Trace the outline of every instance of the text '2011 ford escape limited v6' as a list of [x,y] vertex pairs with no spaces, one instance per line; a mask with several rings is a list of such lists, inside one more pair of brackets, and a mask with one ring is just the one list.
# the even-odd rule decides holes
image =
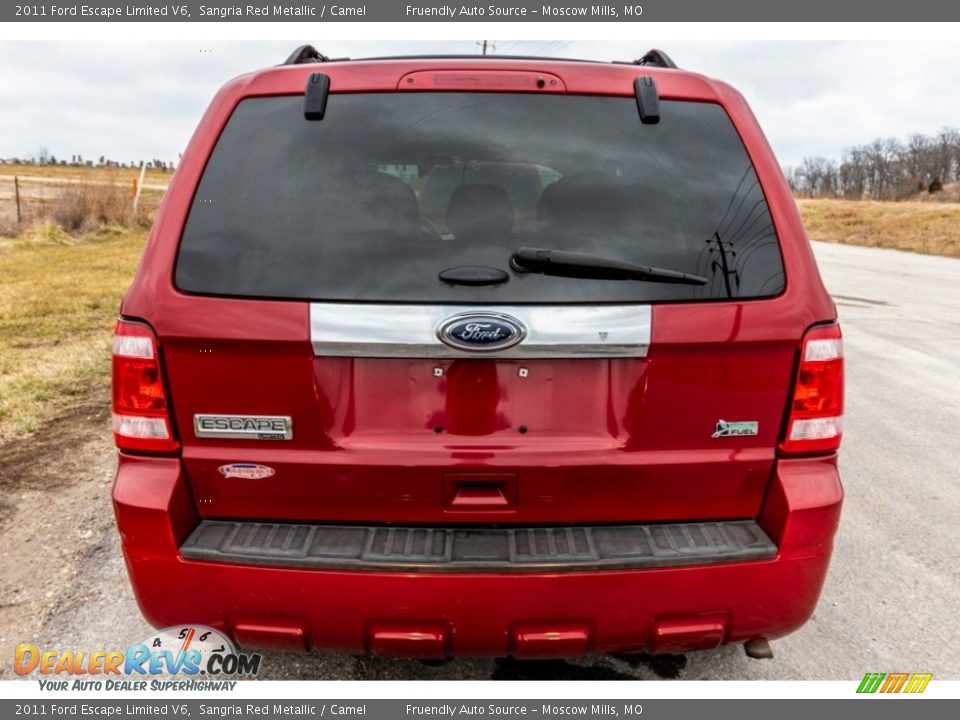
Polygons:
[[591,652],[675,652],[743,642],[753,657],[769,654],[768,640],[796,630],[812,614],[824,580],[843,498],[836,463],[843,403],[843,358],[835,307],[821,282],[799,215],[772,153],[743,98],[725,84],[677,69],[660,51],[622,65],[522,58],[391,58],[332,62],[307,46],[282,65],[238,78],[221,89],[200,123],[162,203],[134,283],[124,299],[114,345],[114,428],[121,459],[112,496],[129,574],[143,613],[154,624],[200,623],[220,629],[246,647],[312,648],[430,658],[458,655],[571,656]]

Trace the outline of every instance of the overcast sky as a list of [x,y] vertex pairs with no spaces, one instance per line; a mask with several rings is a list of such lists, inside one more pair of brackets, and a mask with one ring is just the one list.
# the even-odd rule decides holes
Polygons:
[[[944,126],[960,126],[960,44],[940,43],[808,42],[657,42],[653,40],[634,43],[496,41],[496,53],[537,54],[609,60],[631,60],[650,47],[663,47],[680,66],[728,81],[747,96],[783,165],[794,165],[811,154],[838,157],[844,148],[880,137],[906,138],[911,132],[932,133]],[[253,69],[280,63],[304,39],[285,42],[220,42],[200,46],[192,42],[87,43],[3,42],[0,46],[0,157],[37,155],[42,146],[59,158],[81,153],[86,160],[105,156],[120,161],[158,158],[176,162],[209,100],[225,80]],[[328,55],[353,57],[415,53],[476,53],[473,42],[328,42],[316,37],[311,41]]]

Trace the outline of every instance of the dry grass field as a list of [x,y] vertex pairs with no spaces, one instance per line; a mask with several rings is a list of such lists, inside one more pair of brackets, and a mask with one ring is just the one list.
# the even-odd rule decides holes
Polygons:
[[927,254],[960,257],[960,203],[920,202],[889,202],[822,199],[798,199],[798,206],[811,239],[838,243],[897,249]]
[[16,206],[11,196],[0,193],[0,451],[13,439],[22,439],[87,402],[91,393],[105,386],[109,372],[111,330],[116,319],[121,294],[131,280],[151,219],[162,192],[145,193],[135,213],[129,186],[117,180],[117,171],[88,170],[84,176],[68,177],[65,173],[75,168],[28,168],[24,169],[57,171],[52,178],[59,183],[21,183],[21,223],[16,223]]
[[[126,224],[131,221],[141,224],[149,222],[149,218],[161,199],[170,178],[161,178],[159,184],[145,181],[139,204],[138,218],[133,218],[133,175],[120,169],[35,168],[25,169],[49,171],[44,175],[4,175],[4,170],[12,166],[4,165],[0,167],[0,236],[13,237],[38,224],[51,220],[72,233],[87,232],[103,225]],[[19,214],[17,200],[19,194]]]
[[[88,167],[78,167],[55,165],[40,166],[36,165],[12,164],[0,164],[0,176],[14,176],[43,178],[68,181],[73,180],[96,181],[118,181],[128,185],[132,179],[139,177],[140,168]],[[148,169],[145,178],[145,184],[160,185],[166,185],[173,172],[154,169]]]
[[145,229],[101,228],[76,239],[50,223],[30,230],[15,239],[0,239],[0,444],[30,435],[52,419],[71,411],[72,407],[83,403],[92,389],[108,381],[111,338],[121,295],[131,281],[146,235]]

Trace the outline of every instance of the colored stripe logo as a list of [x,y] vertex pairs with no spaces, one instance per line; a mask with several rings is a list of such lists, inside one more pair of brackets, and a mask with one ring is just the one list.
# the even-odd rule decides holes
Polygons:
[[866,673],[857,689],[857,693],[865,694],[882,693],[886,694],[903,693],[917,694],[923,693],[933,677],[932,673]]

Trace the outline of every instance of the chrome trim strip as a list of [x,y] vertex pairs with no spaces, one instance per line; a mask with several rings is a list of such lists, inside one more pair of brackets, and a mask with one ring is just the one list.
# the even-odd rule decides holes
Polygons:
[[[312,303],[310,307],[311,341],[315,355],[344,357],[465,358],[491,357],[498,358],[601,358],[646,356],[650,344],[652,311],[650,305],[576,305],[486,306]],[[526,338],[518,344],[501,350],[481,352],[453,348],[441,342],[437,335],[438,328],[453,316],[471,312],[482,314],[499,313],[519,320],[526,327]]]

